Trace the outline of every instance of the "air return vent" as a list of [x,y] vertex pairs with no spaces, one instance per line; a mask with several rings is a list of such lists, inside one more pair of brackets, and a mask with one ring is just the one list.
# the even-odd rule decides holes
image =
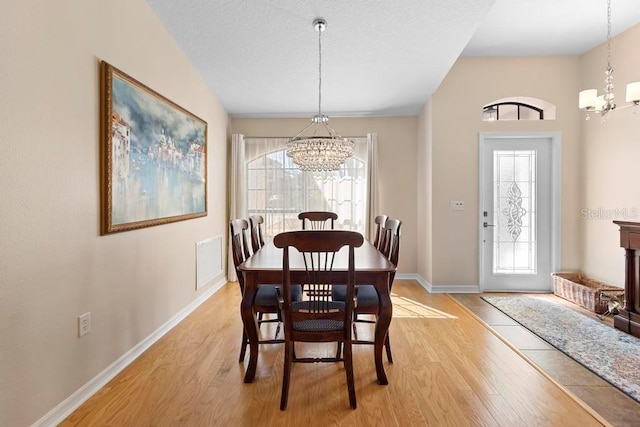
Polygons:
[[196,267],[197,271],[196,284],[196,290],[205,285],[219,275],[223,273],[222,264],[222,236],[217,236],[196,243]]

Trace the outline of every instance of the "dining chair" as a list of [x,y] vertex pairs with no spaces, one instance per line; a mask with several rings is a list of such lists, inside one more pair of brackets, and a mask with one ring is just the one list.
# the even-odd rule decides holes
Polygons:
[[[292,365],[295,362],[343,362],[345,367],[348,392],[350,405],[354,410],[357,406],[353,370],[351,329],[355,304],[355,248],[361,246],[364,240],[361,234],[353,231],[339,230],[324,231],[314,230],[286,232],[276,235],[274,239],[275,246],[283,249],[282,259],[283,273],[282,293],[279,298],[284,318],[285,353],[280,409],[284,410],[287,406]],[[337,358],[298,358],[294,351],[294,342],[330,342],[343,343],[344,348],[343,357]],[[323,292],[333,287],[333,277],[334,259],[338,251],[348,245],[348,270],[346,283],[342,282],[346,296],[345,301],[333,301],[330,293]],[[293,301],[290,259],[294,256],[300,256],[304,258],[306,285],[319,291],[309,293],[304,301]]]
[[[283,343],[284,339],[277,339],[280,329],[282,321],[281,313],[278,302],[276,286],[272,285],[259,285],[254,300],[253,308],[258,316],[258,328],[264,323],[277,322],[275,335],[273,340],[261,340],[260,343]],[[248,223],[245,219],[232,219],[230,225],[232,255],[241,293],[244,293],[244,277],[242,272],[238,270],[238,266],[250,257],[245,231],[249,228]],[[239,359],[240,363],[244,360],[248,343],[248,338],[243,328],[242,342]],[[301,291],[298,289],[294,298],[301,299]],[[264,314],[275,315],[275,318],[264,319]]]
[[327,229],[328,225],[330,229],[334,230],[334,223],[338,218],[337,214],[333,212],[323,211],[308,211],[306,212],[302,212],[297,216],[302,222],[302,228],[303,230],[307,229],[306,223],[308,222],[311,230],[320,230]]
[[249,218],[249,222],[251,241],[252,249],[254,253],[260,249],[264,244],[262,229],[262,225],[264,222],[263,216],[259,215],[250,215]]
[[[335,221],[338,217],[336,213],[327,211],[308,211],[299,213],[298,217],[302,222],[302,230],[310,229],[313,230],[319,230],[334,229]],[[307,293],[311,291],[307,287],[303,285],[303,292]]]
[[391,258],[391,253],[393,243],[394,245],[394,240],[399,239],[400,228],[402,224],[400,220],[394,219],[387,219],[383,228],[381,231],[381,239],[380,244],[378,250],[389,259]]
[[[357,305],[354,310],[354,322],[353,326],[354,338],[354,344],[374,344],[374,342],[369,340],[358,340],[357,335],[356,323],[371,323],[375,324],[377,320],[372,320],[360,317],[362,315],[372,315],[377,317],[379,309],[379,302],[378,293],[373,285],[364,284],[356,286],[356,293]],[[395,219],[388,219],[382,232],[385,243],[388,248],[387,252],[380,251],[396,268],[399,260],[401,220]],[[339,301],[343,301],[347,298],[345,288],[337,286],[333,289],[332,299]],[[389,332],[384,343],[388,361],[393,364],[389,335]],[[390,293],[396,273],[395,270],[389,274],[389,293]],[[337,356],[338,358],[341,350],[339,345]]]
[[387,215],[379,215],[375,217],[374,222],[376,225],[375,234],[374,238],[373,245],[377,249],[379,248],[381,240],[382,231],[386,222],[388,218]]

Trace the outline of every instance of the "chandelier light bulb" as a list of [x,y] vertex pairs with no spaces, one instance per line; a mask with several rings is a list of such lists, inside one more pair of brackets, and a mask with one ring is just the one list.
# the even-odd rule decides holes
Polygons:
[[637,106],[640,102],[640,82],[634,82],[628,84],[626,90],[626,102],[631,102],[635,104]]

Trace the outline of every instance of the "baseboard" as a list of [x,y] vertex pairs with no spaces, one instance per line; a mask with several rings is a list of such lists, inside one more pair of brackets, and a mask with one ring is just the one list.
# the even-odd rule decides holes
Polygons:
[[[155,331],[140,342],[62,402],[33,424],[32,427],[45,427],[56,426],[93,395],[170,330],[179,323],[227,283],[227,279],[223,278],[214,284],[200,296]],[[395,277],[400,280],[415,280],[429,293],[479,293],[479,286],[441,286],[433,285],[418,274],[412,273],[398,273]]]
[[435,285],[430,283],[418,274],[402,274],[398,274],[394,277],[401,280],[414,280],[418,282],[427,292],[432,293],[480,293],[479,285],[464,285],[460,286],[454,285],[455,286],[448,285],[450,286]]
[[448,286],[434,286],[432,292],[435,293],[480,293],[479,286],[475,285],[450,285]]
[[395,279],[404,280],[414,280],[416,281],[424,288],[429,292],[431,292],[431,284],[418,274],[414,273],[397,273],[395,277]]
[[124,354],[109,366],[37,421],[31,427],[45,427],[56,426],[60,423],[82,404],[105,385],[126,367],[163,336],[227,283],[226,278],[222,278],[191,303],[179,312],[160,327]]

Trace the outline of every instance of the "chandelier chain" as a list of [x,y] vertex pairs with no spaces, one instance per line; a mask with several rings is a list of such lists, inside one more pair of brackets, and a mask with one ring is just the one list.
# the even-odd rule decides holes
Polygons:
[[607,0],[607,67],[605,71],[605,82],[603,100],[604,98],[604,105],[601,114],[603,121],[608,113],[616,108],[615,99],[613,79],[613,69],[611,65],[611,0]]
[[611,68],[610,61],[611,63],[611,0],[607,0],[607,25],[608,23],[607,30],[607,60],[608,68]]
[[[319,32],[318,39],[318,115],[311,118],[311,123],[287,142],[287,149],[286,153],[298,167],[302,171],[311,171],[318,172],[339,170],[346,160],[353,155],[354,142],[339,135],[328,123],[328,117],[323,115],[321,110],[322,70],[322,54],[321,33],[326,27],[326,21],[319,18],[313,21],[314,28]],[[302,136],[311,127],[313,131],[310,136]]]
[[321,35],[323,30],[321,26],[318,29],[318,50],[319,52],[318,71],[318,115],[321,116],[322,115],[321,110],[321,98],[322,76],[322,58],[321,39]]

